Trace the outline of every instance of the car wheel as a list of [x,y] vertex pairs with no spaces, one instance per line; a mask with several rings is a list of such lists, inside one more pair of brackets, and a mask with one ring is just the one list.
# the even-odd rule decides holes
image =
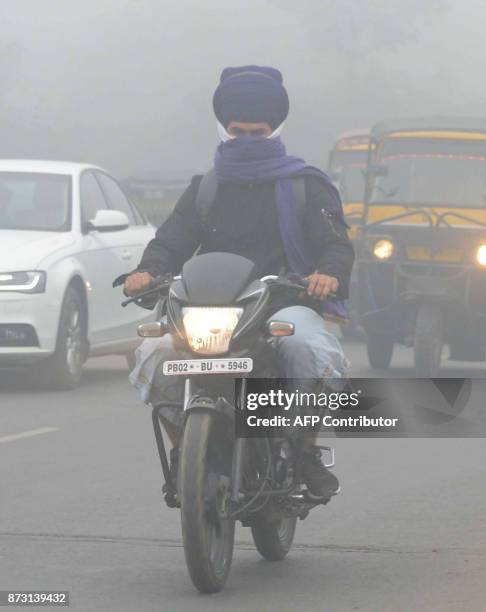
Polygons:
[[414,359],[417,377],[429,378],[435,377],[439,374],[444,343],[443,338],[443,324],[442,315],[439,309],[434,304],[423,304],[420,308],[417,315],[415,332],[414,337]]
[[83,362],[84,364],[87,343],[86,338],[86,328],[84,308],[80,294],[72,287],[68,287],[64,298],[60,317],[56,350],[53,356],[49,358],[46,362],[41,364],[45,376],[44,381],[50,389],[69,390],[76,388],[80,384]]
[[372,333],[368,333],[367,338],[367,351],[369,363],[372,368],[379,369],[385,369],[389,367],[392,358],[394,346],[394,341],[392,336],[388,334]]

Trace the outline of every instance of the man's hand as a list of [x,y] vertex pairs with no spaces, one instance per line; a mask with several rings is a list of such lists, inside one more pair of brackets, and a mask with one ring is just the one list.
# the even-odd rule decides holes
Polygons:
[[124,290],[125,294],[129,296],[133,296],[149,288],[153,281],[153,277],[147,272],[136,272],[127,277],[124,284]]
[[315,298],[323,300],[331,293],[336,293],[339,287],[339,282],[337,278],[316,272],[305,278],[308,282],[307,294]]

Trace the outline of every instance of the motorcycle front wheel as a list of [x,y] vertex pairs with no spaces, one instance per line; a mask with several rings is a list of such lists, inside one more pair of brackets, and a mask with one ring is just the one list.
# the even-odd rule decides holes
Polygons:
[[212,593],[222,590],[226,582],[231,565],[234,542],[235,520],[228,517],[229,512],[231,473],[234,442],[234,436],[230,421],[216,412],[200,410],[192,412],[187,416],[180,452],[180,491],[182,534],[186,562],[192,582],[201,593]]

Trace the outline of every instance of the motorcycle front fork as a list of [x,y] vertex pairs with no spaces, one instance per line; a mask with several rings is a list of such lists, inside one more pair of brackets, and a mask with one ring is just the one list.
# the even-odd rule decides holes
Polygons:
[[[153,407],[152,414],[152,420],[158,453],[165,483],[162,488],[164,495],[164,499],[169,507],[178,507],[176,483],[172,483],[167,453],[165,446],[161,424],[161,411],[164,406],[171,407],[180,409],[180,402],[164,402]],[[189,378],[185,380],[184,390],[183,411],[187,409],[192,392],[191,380]]]
[[[231,491],[231,501],[236,504],[241,500],[242,493],[243,473],[243,464],[247,440],[244,438],[236,438],[232,466]],[[235,398],[236,402],[235,410],[239,410],[243,409],[246,398],[246,378],[235,380],[236,388]]]
[[235,445],[232,468],[231,489],[231,501],[235,503],[235,504],[241,501],[242,491],[241,493],[243,478],[243,462],[245,453],[246,439],[244,438],[237,438],[235,441]]
[[180,407],[180,404],[167,402],[166,404],[154,406],[152,413],[152,420],[157,447],[165,483],[162,488],[164,495],[164,499],[169,507],[177,507],[178,503],[177,498],[177,491],[170,474],[169,464],[162,431],[160,416],[161,416],[160,412],[164,405]]

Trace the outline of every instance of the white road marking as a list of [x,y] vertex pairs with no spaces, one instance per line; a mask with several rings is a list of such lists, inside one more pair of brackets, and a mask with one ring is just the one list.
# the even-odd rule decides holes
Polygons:
[[0,443],[9,442],[32,437],[60,430],[60,427],[45,427],[31,430],[7,436],[0,437]]

